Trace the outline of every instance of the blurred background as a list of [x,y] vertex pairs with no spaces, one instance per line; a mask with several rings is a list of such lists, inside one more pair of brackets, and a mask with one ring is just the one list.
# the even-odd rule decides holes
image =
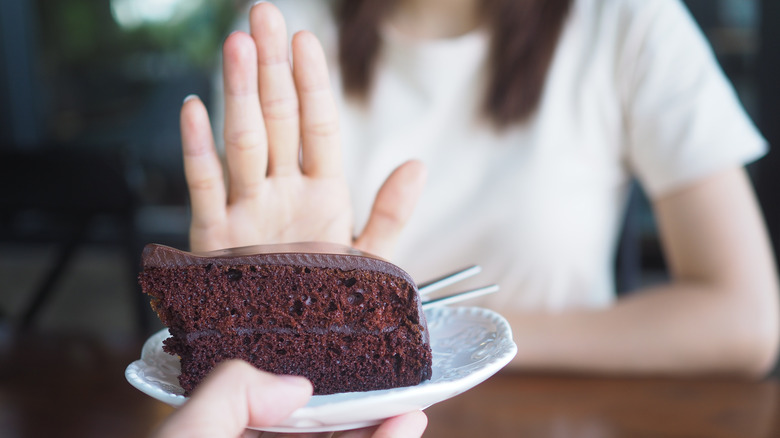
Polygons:
[[[42,400],[73,395],[79,387],[63,383],[58,376],[65,370],[103,388],[111,388],[130,405],[144,397],[121,379],[123,368],[138,355],[141,341],[161,327],[135,283],[141,249],[146,242],[159,242],[186,249],[188,220],[187,197],[180,155],[178,113],[183,97],[196,92],[209,106],[213,74],[221,45],[242,2],[231,0],[0,0],[0,436],[37,436],[38,428],[18,415],[33,411]],[[689,0],[685,1],[703,29],[747,109],[771,144],[780,144],[780,4],[775,0]],[[620,290],[625,291],[665,275],[653,219],[643,194],[638,189],[632,201],[616,266]],[[780,202],[773,198],[780,188],[780,152],[775,150],[750,168],[773,236],[774,248],[779,248]],[[132,436],[147,430],[118,416],[112,420]],[[44,366],[48,352],[60,353],[59,371]],[[2,394],[28,394],[23,405],[12,405]],[[160,407],[137,413],[153,419],[168,413]],[[43,378],[49,391],[37,392],[29,387]],[[72,436],[87,436],[89,431],[82,429]],[[107,373],[104,381],[95,377],[99,372]]]
[[188,224],[186,191],[181,160],[178,113],[183,97],[196,92],[209,104],[211,79],[224,37],[239,8],[239,0],[60,0],[34,1],[4,0],[0,1],[0,191],[0,274],[3,286],[0,295],[0,316],[7,325],[44,330],[68,327],[120,337],[149,327],[134,308],[135,280],[141,248],[145,242],[157,241],[185,248]]

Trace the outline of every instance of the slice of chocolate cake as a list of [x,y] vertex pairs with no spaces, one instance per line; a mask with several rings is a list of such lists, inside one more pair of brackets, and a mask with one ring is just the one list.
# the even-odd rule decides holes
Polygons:
[[230,358],[243,359],[259,368],[273,373],[305,376],[313,382],[315,394],[373,390],[415,385],[431,377],[432,356],[425,319],[415,283],[407,273],[388,261],[347,247],[322,243],[253,246],[205,253],[190,253],[155,244],[147,245],[143,252],[142,270],[138,278],[144,292],[152,297],[152,306],[172,335],[164,343],[164,350],[181,358],[180,383],[187,395],[217,363]]

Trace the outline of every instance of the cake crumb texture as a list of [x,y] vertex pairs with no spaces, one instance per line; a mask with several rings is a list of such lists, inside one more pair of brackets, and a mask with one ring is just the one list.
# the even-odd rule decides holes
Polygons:
[[152,306],[172,335],[164,344],[164,351],[181,357],[181,384],[188,395],[218,362],[233,358],[245,360],[259,368],[273,373],[301,375],[312,381],[316,394],[371,390],[414,385],[431,377],[431,356],[427,330],[415,286],[404,279],[384,272],[358,269],[348,270],[326,267],[287,265],[224,265],[210,263],[197,265],[145,268],[138,277],[143,290],[152,297]]

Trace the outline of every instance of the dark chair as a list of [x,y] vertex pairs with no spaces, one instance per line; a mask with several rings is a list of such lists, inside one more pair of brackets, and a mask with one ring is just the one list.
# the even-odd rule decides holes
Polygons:
[[642,277],[642,234],[641,230],[642,200],[641,190],[636,182],[632,182],[629,190],[628,199],[626,203],[625,214],[618,242],[617,252],[615,264],[615,285],[618,295],[625,295],[636,289],[641,285]]
[[[141,245],[138,238],[135,220],[138,204],[136,193],[128,178],[128,161],[119,147],[102,150],[59,145],[38,147],[28,150],[0,150],[0,159],[0,239],[13,242],[31,243],[55,241],[59,246],[58,255],[21,316],[17,326],[21,330],[30,329],[56,287],[58,281],[70,264],[77,249],[90,241],[89,229],[97,217],[109,217],[117,226],[117,230],[107,243],[120,246],[125,253],[129,274],[127,279],[135,284]],[[150,329],[149,307],[145,297],[135,289],[134,301],[139,335],[146,335]],[[44,219],[44,225],[31,229],[25,226],[24,217],[32,214]]]

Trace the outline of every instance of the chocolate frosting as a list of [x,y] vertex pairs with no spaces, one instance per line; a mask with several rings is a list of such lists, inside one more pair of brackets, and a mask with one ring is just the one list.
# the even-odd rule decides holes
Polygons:
[[194,265],[205,265],[218,263],[222,265],[280,265],[337,269],[346,271],[355,270],[376,271],[401,278],[416,288],[416,284],[409,274],[396,265],[379,257],[344,245],[322,242],[300,242],[296,243],[258,245],[203,252],[189,252],[158,244],[147,244],[142,253],[142,268],[184,267]]

